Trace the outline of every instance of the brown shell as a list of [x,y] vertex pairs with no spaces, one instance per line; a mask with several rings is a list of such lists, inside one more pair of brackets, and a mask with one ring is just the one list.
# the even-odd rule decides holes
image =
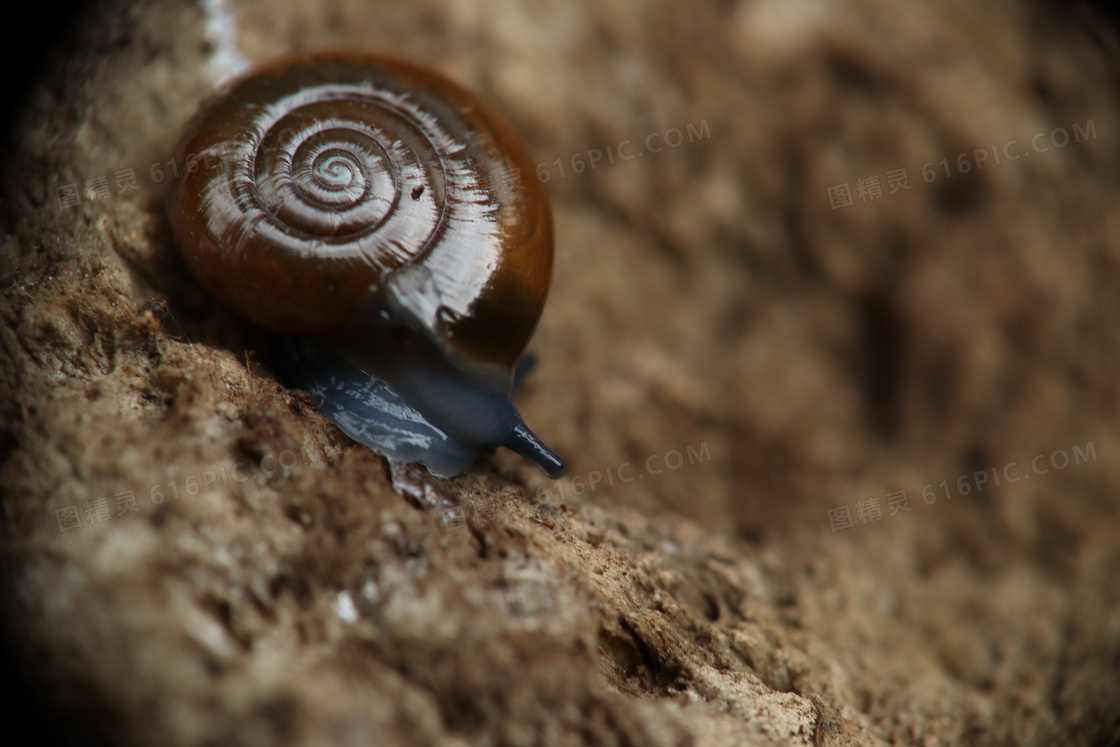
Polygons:
[[528,151],[492,109],[472,93],[433,72],[386,57],[346,55],[315,55],[283,60],[249,74],[207,101],[185,130],[175,152],[184,174],[168,198],[173,233],[189,267],[215,296],[244,319],[276,332],[303,335],[339,335],[363,325],[355,316],[372,309],[389,309],[402,323],[419,331],[465,370],[510,369],[523,352],[543,309],[551,277],[553,232],[547,193],[534,177]]

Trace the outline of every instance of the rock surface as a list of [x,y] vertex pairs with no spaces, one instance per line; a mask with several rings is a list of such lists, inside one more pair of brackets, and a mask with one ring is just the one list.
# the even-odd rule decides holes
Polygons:
[[[60,45],[18,119],[0,176],[0,436],[5,634],[23,679],[51,710],[74,743],[447,745],[1112,744],[1120,740],[1120,248],[1120,113],[1116,36],[1087,15],[1032,2],[751,0],[706,3],[386,2],[99,4]],[[440,488],[453,511],[422,508],[393,492],[385,460],[348,440],[274,376],[261,338],[209,299],[176,257],[162,209],[171,143],[198,103],[235,66],[301,50],[339,47],[390,52],[431,65],[489,97],[525,137],[554,199],[558,256],[551,299],[531,348],[541,361],[518,400],[528,423],[569,460],[569,477],[554,485],[505,452]]]

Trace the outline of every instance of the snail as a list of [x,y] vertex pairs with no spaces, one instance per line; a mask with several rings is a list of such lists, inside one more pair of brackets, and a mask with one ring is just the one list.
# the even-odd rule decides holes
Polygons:
[[173,237],[191,271],[213,296],[240,317],[271,332],[296,384],[309,392],[316,407],[350,437],[397,462],[422,462],[433,475],[448,477],[465,471],[480,455],[500,445],[519,453],[554,478],[563,474],[564,462],[525,426],[510,397],[532,363],[522,355],[540,317],[550,284],[553,254],[551,213],[545,189],[531,175],[529,154],[508,125],[483,101],[454,82],[423,68],[387,57],[319,54],[276,61],[228,85],[205,103],[186,127],[174,152],[183,174],[167,197]]

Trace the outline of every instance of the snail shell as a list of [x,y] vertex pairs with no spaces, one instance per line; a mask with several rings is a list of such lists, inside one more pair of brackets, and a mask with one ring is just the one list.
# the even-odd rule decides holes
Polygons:
[[562,474],[563,462],[527,429],[510,401],[516,367],[541,315],[552,273],[552,221],[546,192],[531,175],[530,156],[511,130],[483,100],[437,74],[400,61],[374,56],[318,55],[282,60],[236,81],[206,103],[186,128],[175,152],[185,174],[168,197],[172,231],[188,266],[214,296],[241,317],[274,333],[298,384],[309,390],[316,405],[348,435],[398,461],[423,461],[435,475],[463,472],[482,452],[502,444],[526,456],[552,476]]

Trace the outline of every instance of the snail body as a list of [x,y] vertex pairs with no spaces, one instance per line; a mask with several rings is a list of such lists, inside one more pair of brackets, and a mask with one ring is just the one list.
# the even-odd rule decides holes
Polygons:
[[382,57],[323,55],[283,60],[237,81],[206,103],[185,130],[176,151],[186,173],[168,197],[172,231],[188,266],[213,295],[239,316],[273,333],[297,384],[308,390],[316,406],[348,435],[396,461],[421,461],[437,476],[461,473],[482,453],[500,444],[517,451],[555,477],[563,472],[563,462],[526,428],[510,399],[518,363],[543,310],[552,268],[552,221],[546,192],[530,174],[530,156],[509,127],[483,102],[460,86],[419,67]]

